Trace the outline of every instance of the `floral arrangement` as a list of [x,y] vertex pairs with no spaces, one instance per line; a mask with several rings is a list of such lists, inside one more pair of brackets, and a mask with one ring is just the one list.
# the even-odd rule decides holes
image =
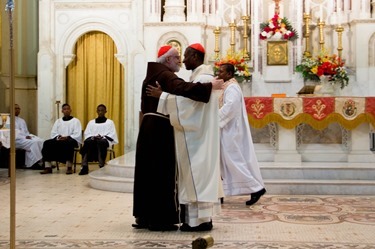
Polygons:
[[320,81],[322,77],[328,77],[328,79],[332,85],[336,84],[340,84],[341,89],[348,85],[349,81],[348,73],[341,58],[334,54],[329,56],[323,49],[322,54],[314,58],[303,57],[301,64],[296,66],[296,72],[302,73],[303,78],[309,80],[316,81]]
[[233,65],[235,69],[235,77],[238,82],[241,82],[245,80],[248,81],[251,79],[251,72],[250,72],[248,63],[245,60],[243,56],[244,52],[243,50],[233,53],[232,53],[228,50],[226,55],[222,58],[214,63],[214,70],[215,76],[219,69],[220,65],[224,64],[229,63]]
[[276,39],[289,40],[294,40],[298,38],[298,35],[296,31],[291,25],[286,17],[282,18],[276,13],[275,13],[273,17],[267,22],[261,23],[260,25],[261,31],[260,35],[260,39],[264,40],[272,38]]

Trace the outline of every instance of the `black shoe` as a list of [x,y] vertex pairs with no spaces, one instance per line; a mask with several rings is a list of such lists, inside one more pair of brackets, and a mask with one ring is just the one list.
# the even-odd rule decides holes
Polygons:
[[259,200],[261,196],[263,196],[266,192],[265,188],[264,188],[259,191],[255,193],[252,193],[251,195],[251,199],[248,201],[246,201],[246,205],[250,206],[251,205],[255,204]]
[[148,227],[148,225],[144,224],[139,224],[135,223],[131,225],[133,226],[131,227],[138,229],[147,229]]
[[208,222],[201,223],[199,226],[192,227],[189,225],[185,223],[180,227],[180,230],[186,232],[194,232],[207,231],[211,231],[213,227],[212,221]]
[[41,172],[39,173],[41,174],[52,174],[52,168],[46,168]]
[[174,231],[178,230],[178,226],[173,224],[150,224],[148,227],[149,230],[152,231]]
[[89,172],[88,166],[82,166],[81,171],[80,169],[79,175],[87,175]]
[[135,219],[135,223],[131,225],[133,226],[132,227],[136,228],[137,229],[147,229],[148,227],[148,222],[144,219],[138,217],[138,218]]
[[39,164],[39,162],[36,163],[30,167],[30,169],[35,170],[43,170],[44,168],[44,166]]

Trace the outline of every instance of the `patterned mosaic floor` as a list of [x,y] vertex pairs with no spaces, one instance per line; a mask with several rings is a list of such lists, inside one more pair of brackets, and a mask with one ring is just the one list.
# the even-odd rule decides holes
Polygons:
[[[214,229],[208,233],[164,232],[152,232],[145,230],[136,230],[131,227],[132,219],[132,194],[101,191],[88,187],[88,176],[65,175],[62,167],[60,172],[49,175],[40,175],[38,171],[28,170],[17,170],[17,190],[16,249],[29,249],[92,248],[96,249],[121,248],[127,249],[138,248],[149,249],[192,248],[192,241],[199,237],[209,234],[215,239],[212,248],[240,249],[245,248],[272,248],[295,249],[309,248],[348,249],[375,249],[375,196],[276,196],[267,194],[253,207],[245,207],[246,196],[226,197],[221,214],[213,219]],[[9,243],[9,182],[6,171],[0,169],[0,248],[10,248]]]

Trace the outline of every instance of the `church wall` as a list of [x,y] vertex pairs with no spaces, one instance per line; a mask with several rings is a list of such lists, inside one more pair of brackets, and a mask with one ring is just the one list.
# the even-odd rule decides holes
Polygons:
[[[36,99],[38,89],[37,82],[37,66],[38,36],[38,21],[37,17],[38,9],[38,3],[35,1],[25,1],[16,4],[12,14],[13,20],[13,48],[15,96],[15,103],[19,104],[21,108],[21,112],[20,116],[27,122],[29,131],[33,133],[37,133],[37,97]],[[1,52],[0,87],[0,112],[10,112],[10,104],[9,97],[10,87],[9,83],[10,63],[10,43],[9,18],[8,13],[4,11],[7,2],[3,0],[0,3],[4,8],[1,14]]]
[[[40,0],[40,48],[38,56],[38,110],[39,116],[38,131],[42,134],[48,135],[56,115],[56,100],[65,101],[65,68],[74,58],[72,52],[76,41],[82,34],[94,30],[98,30],[107,33],[115,42],[119,51],[116,56],[125,68],[125,130],[126,151],[134,149],[139,125],[138,121],[140,106],[140,95],[141,87],[146,71],[147,61],[155,61],[158,48],[170,40],[176,39],[181,43],[182,51],[191,43],[200,42],[206,47],[206,63],[213,63],[213,59],[215,44],[214,28],[219,23],[221,27],[221,33],[219,39],[221,56],[224,56],[230,45],[231,32],[229,28],[231,0],[221,0],[219,6],[227,8],[216,14],[209,13],[192,13],[189,5],[186,19],[191,21],[185,22],[183,17],[177,21],[159,22],[162,6],[146,7],[148,1],[114,0],[110,1]],[[269,19],[273,9],[272,5],[273,1],[251,1],[251,7],[254,11],[251,15],[251,59],[250,63],[254,70],[252,83],[243,85],[245,96],[270,96],[270,94],[283,92],[290,96],[295,96],[298,91],[304,84],[300,74],[294,72],[294,68],[301,60],[304,49],[302,8],[303,4],[298,0],[283,0],[281,10],[299,32],[300,39],[294,42],[290,42],[290,66],[286,72],[291,78],[290,82],[265,82],[264,74],[266,46],[265,42],[259,40],[259,24]],[[367,56],[373,31],[371,25],[374,26],[371,21],[361,22],[356,21],[354,13],[349,16],[346,12],[344,18],[340,19],[344,22],[343,47],[343,54],[348,64],[353,70],[349,86],[341,92],[345,95],[363,96],[374,93],[374,87],[370,84],[371,80],[368,60],[361,59],[362,54]],[[327,8],[327,21],[324,33],[326,45],[334,51],[337,47],[337,35],[334,29],[337,24],[337,16],[331,4]],[[262,159],[273,161],[275,148],[266,143],[256,145],[257,149],[264,151]],[[243,45],[242,31],[242,21],[238,21],[236,32],[236,49],[240,49]],[[319,33],[315,25],[311,42],[316,50],[319,46]],[[188,79],[189,73],[183,68],[179,74],[183,78]],[[239,1],[235,8],[235,14],[240,14],[242,5]],[[314,0],[315,8],[313,14],[315,18],[319,7]],[[175,8],[180,8],[182,4],[177,4]],[[156,4],[162,1],[151,1]]]
[[131,14],[135,12],[142,13],[142,5],[141,1],[121,1],[117,0],[111,1],[49,1],[45,0],[40,2],[40,17],[42,28],[40,34],[40,48],[38,56],[38,63],[40,66],[38,73],[38,83],[42,89],[38,93],[39,113],[44,115],[39,118],[38,128],[41,135],[47,137],[56,117],[56,101],[64,102],[66,98],[65,73],[66,68],[74,58],[73,50],[76,42],[79,37],[84,34],[91,31],[100,31],[109,35],[114,41],[117,47],[118,52],[115,56],[124,67],[125,73],[125,97],[126,103],[124,107],[127,116],[125,140],[128,147],[133,147],[136,139],[136,134],[132,131],[133,127],[138,127],[138,120],[133,117],[138,116],[139,106],[135,107],[135,100],[140,98],[139,93],[140,85],[143,79],[135,65],[140,65],[143,69],[145,64],[144,50],[143,45],[139,42],[142,35],[136,16]]

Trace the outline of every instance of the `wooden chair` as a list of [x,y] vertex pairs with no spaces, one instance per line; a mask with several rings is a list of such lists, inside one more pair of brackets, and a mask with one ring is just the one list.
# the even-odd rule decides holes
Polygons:
[[110,160],[114,159],[115,157],[114,145],[113,145],[107,148],[107,156],[109,152],[110,155]]
[[[74,149],[73,165],[74,169],[73,167],[73,172],[76,173],[77,156],[80,151],[80,150],[82,146],[82,144],[80,144],[80,146]],[[110,156],[110,160],[111,160],[116,157],[115,156],[114,145],[113,145],[107,148],[107,154],[108,156],[108,152]]]

